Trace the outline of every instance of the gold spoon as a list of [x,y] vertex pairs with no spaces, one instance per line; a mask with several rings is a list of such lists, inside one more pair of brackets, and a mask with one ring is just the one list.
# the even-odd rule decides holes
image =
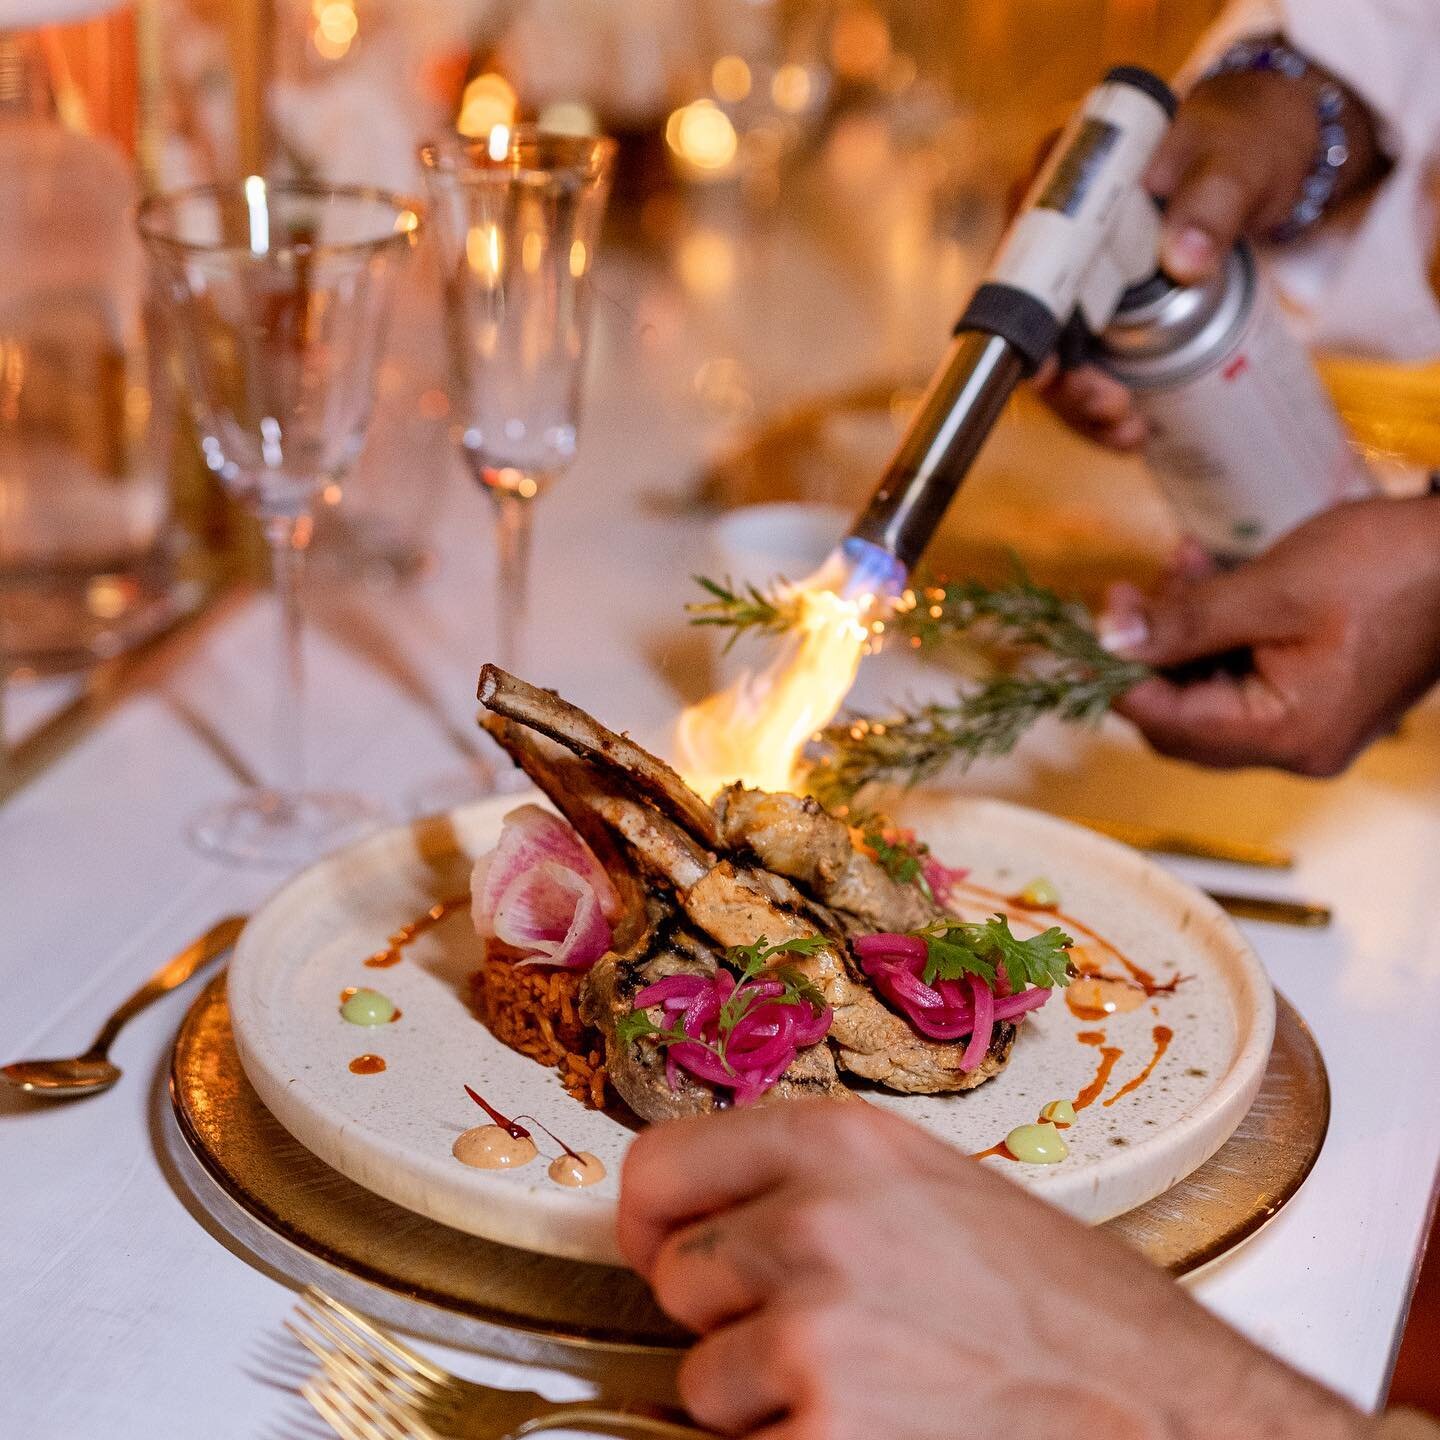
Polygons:
[[222,920],[178,953],[110,1016],[88,1050],[76,1058],[22,1060],[0,1067],[0,1076],[11,1085],[39,1098],[70,1098],[97,1093],[110,1087],[121,1077],[122,1070],[107,1059],[107,1051],[123,1026],[149,1004],[186,982],[197,970],[234,946],[246,922],[245,917],[232,916]]

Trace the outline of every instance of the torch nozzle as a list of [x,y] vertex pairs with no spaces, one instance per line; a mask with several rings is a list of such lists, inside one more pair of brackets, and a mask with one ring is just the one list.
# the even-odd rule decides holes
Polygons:
[[892,557],[902,576],[912,571],[936,531],[973,460],[1001,414],[1005,403],[1025,374],[1026,364],[1020,353],[1004,338],[973,329],[959,332],[945,362],[930,385],[880,483],[844,544],[863,543]]

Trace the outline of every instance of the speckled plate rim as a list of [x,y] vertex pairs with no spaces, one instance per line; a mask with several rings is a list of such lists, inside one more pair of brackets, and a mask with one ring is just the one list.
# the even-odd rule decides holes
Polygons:
[[212,979],[184,1019],[170,1060],[168,1091],[178,1133],[204,1175],[226,1199],[291,1249],[411,1303],[476,1322],[574,1348],[626,1354],[670,1354],[688,1347],[688,1336],[650,1336],[612,1331],[602,1323],[579,1324],[538,1318],[513,1309],[489,1305],[437,1291],[383,1266],[332,1247],[239,1180],[201,1131],[191,1110],[192,1090],[185,1068],[186,1035],[203,1009],[224,1003],[225,973]]
[[[1103,1223],[1164,1193],[1210,1158],[1237,1129],[1259,1092],[1274,1041],[1276,1014],[1275,992],[1260,957],[1229,915],[1205,893],[1133,848],[1055,816],[1006,801],[960,795],[941,797],[929,794],[898,807],[898,813],[924,836],[937,809],[963,805],[980,828],[995,822],[1019,824],[1037,836],[1037,853],[1045,853],[1046,840],[1094,855],[1139,891],[1199,920],[1230,970],[1223,977],[1231,987],[1237,1032],[1235,1053],[1227,1072],[1194,1109],[1152,1137],[1072,1173],[1063,1166],[1046,1168],[1029,1183],[1035,1194],[1091,1223]],[[1086,1203],[1085,1190],[1098,1197],[1127,1172],[1151,1176],[1141,1191],[1138,1187],[1121,1205],[1097,1206]]]
[[[285,883],[253,917],[237,947],[230,969],[230,1000],[236,1043],[246,1073],[262,1100],[291,1134],[334,1169],[399,1205],[490,1240],[601,1265],[621,1263],[614,1236],[614,1205],[583,1191],[544,1194],[491,1190],[481,1202],[448,1156],[416,1157],[402,1144],[355,1125],[343,1111],[297,1080],[285,1055],[272,1048],[265,1022],[266,953],[273,936],[284,931],[287,913],[321,895],[335,869],[378,864],[385,855],[420,852],[430,858],[442,837],[498,827],[501,816],[529,796],[503,796],[373,835],[318,862]],[[1009,802],[968,796],[926,796],[907,807],[925,834],[926,814],[979,831],[1006,829],[1034,838],[1037,854],[1058,845],[1093,861],[1178,915],[1188,914],[1203,926],[1230,994],[1237,1032],[1235,1052],[1227,1070],[1188,1114],[1123,1152],[1070,1172],[1056,1166],[1030,1184],[1037,1194],[1089,1223],[1101,1223],[1165,1192],[1214,1154],[1239,1125],[1259,1089],[1274,1037],[1274,992],[1258,957],[1230,918],[1208,897],[1138,852],[1073,824]]]
[[[516,1333],[578,1350],[652,1355],[673,1353],[688,1346],[688,1336],[610,1329],[589,1319],[579,1322],[492,1304],[420,1283],[406,1268],[407,1247],[438,1235],[444,1244],[466,1239],[431,1221],[409,1228],[391,1265],[357,1256],[352,1245],[339,1247],[306,1217],[315,1213],[313,1189],[293,1190],[272,1145],[250,1122],[220,1124],[215,1111],[228,1084],[250,1093],[246,1111],[262,1126],[281,1128],[239,1072],[222,973],[205,987],[181,1022],[170,1061],[169,1092],[178,1134],[199,1170],[221,1197],[286,1249],[340,1272],[358,1285],[382,1291],[392,1303]],[[1245,1124],[1214,1159],[1226,1165],[1218,1180],[1204,1166],[1167,1195],[1110,1222],[1104,1228],[1135,1246],[1175,1277],[1191,1280],[1229,1259],[1265,1231],[1300,1190],[1314,1169],[1328,1132],[1330,1093],[1326,1068],[1313,1034],[1293,1007],[1277,995],[1276,1045],[1262,1090],[1277,1085],[1286,1117],[1297,1108],[1311,1123],[1298,1141],[1287,1117],[1281,1146],[1274,1125],[1275,1104],[1258,1118],[1261,1135],[1245,1135]],[[1230,1196],[1237,1180],[1250,1206],[1212,1232],[1203,1229],[1216,1189]],[[243,1180],[244,1161],[257,1157],[269,1168],[270,1190]],[[1188,1210],[1177,1246],[1172,1216],[1155,1217],[1155,1207],[1167,1200]],[[1270,1071],[1285,1062],[1302,1087],[1297,1094]],[[488,1333],[460,1340],[448,1328],[443,1342],[493,1344]],[[394,1236],[374,1247],[375,1256],[392,1257]],[[1258,1168],[1253,1164],[1260,1156],[1278,1158],[1279,1170]],[[385,1307],[374,1298],[354,1301],[381,1315]],[[384,1204],[357,1187],[357,1204]],[[418,1317],[400,1312],[394,1323],[416,1326]],[[223,1222],[232,1229],[241,1222],[232,1214]],[[1202,1238],[1189,1234],[1198,1224]]]

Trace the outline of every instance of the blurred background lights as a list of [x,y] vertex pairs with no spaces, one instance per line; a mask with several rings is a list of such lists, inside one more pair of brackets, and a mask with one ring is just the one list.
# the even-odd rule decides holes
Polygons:
[[316,0],[311,9],[315,20],[313,43],[318,53],[326,59],[337,60],[347,53],[358,32],[359,23],[352,0]]
[[867,5],[846,7],[837,17],[831,33],[831,57],[836,71],[844,78],[855,81],[876,80],[886,71],[892,52],[890,28],[884,15]]
[[771,98],[777,108],[791,114],[803,112],[810,104],[814,88],[811,75],[804,65],[789,63],[778,67],[771,80]]
[[734,163],[738,148],[738,141],[735,129],[729,117],[710,99],[699,99],[673,112],[666,125],[666,142],[677,157],[698,171],[716,173],[724,172]]
[[722,101],[734,103],[744,100],[750,93],[752,86],[751,69],[744,59],[735,55],[725,55],[716,60],[712,68],[711,83],[715,95]]
[[459,132],[468,138],[485,138],[497,127],[512,125],[516,117],[517,99],[515,90],[505,78],[497,73],[487,72],[475,77],[467,83],[463,93],[457,125]]

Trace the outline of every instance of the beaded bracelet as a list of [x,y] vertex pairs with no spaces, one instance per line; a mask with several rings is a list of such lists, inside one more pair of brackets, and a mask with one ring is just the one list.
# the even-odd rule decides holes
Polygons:
[[1315,98],[1320,135],[1314,165],[1302,184],[1300,197],[1288,217],[1270,232],[1270,238],[1278,243],[1293,240],[1313,227],[1324,213],[1337,188],[1341,172],[1351,155],[1349,136],[1343,118],[1347,103],[1344,89],[1299,52],[1279,39],[1256,39],[1237,42],[1206,70],[1201,80],[1237,73],[1270,72],[1298,81],[1312,75],[1322,79]]

